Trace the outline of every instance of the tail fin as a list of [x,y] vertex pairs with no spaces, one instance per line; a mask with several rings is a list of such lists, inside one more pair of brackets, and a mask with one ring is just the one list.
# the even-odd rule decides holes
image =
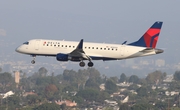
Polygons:
[[163,22],[155,22],[146,32],[138,41],[128,44],[129,45],[138,46],[151,48],[155,48],[157,43],[160,32]]

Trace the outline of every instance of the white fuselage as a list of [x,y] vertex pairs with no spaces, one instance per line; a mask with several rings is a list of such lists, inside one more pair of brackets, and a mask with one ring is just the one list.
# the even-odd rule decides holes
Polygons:
[[[84,51],[86,55],[90,56],[92,59],[93,60],[118,60],[130,58],[145,56],[157,54],[156,51],[156,49],[154,49],[148,52],[146,52],[142,51],[146,49],[145,47],[141,47],[128,45],[112,44],[100,43],[96,43],[84,42],[83,45],[83,51]],[[70,41],[56,40],[38,39],[35,39],[31,40],[26,43],[25,43],[17,48],[16,51],[20,53],[33,55],[50,56],[55,56],[59,53],[67,54],[73,51],[77,46],[79,42]]]

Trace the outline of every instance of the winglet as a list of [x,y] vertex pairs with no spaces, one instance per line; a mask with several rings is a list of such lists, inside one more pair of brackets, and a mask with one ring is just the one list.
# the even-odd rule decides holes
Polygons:
[[83,47],[83,39],[81,39],[77,47],[77,49],[82,49]]
[[125,41],[121,44],[123,45],[127,43],[127,41]]
[[161,29],[163,22],[155,22],[145,33],[138,41],[128,44],[129,45],[138,46],[151,48],[155,48],[157,43],[158,39]]

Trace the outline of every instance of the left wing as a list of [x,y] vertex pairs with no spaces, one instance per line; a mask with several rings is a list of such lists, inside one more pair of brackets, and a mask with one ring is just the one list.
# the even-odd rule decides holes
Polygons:
[[76,57],[77,59],[77,57],[81,59],[81,60],[86,59],[90,61],[91,61],[91,59],[88,55],[87,56],[83,50],[83,39],[81,39],[78,45],[75,50],[74,50],[70,53],[69,54],[70,57]]

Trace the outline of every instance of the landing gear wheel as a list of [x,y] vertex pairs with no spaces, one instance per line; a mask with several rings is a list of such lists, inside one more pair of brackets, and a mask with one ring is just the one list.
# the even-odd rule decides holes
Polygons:
[[35,64],[35,60],[32,60],[31,63],[34,64]]
[[89,62],[88,65],[90,67],[92,67],[94,65],[93,62]]
[[33,64],[35,64],[35,61],[36,55],[32,55],[33,59],[31,62]]
[[79,65],[79,66],[84,67],[85,65],[85,63],[84,62],[80,62]]

